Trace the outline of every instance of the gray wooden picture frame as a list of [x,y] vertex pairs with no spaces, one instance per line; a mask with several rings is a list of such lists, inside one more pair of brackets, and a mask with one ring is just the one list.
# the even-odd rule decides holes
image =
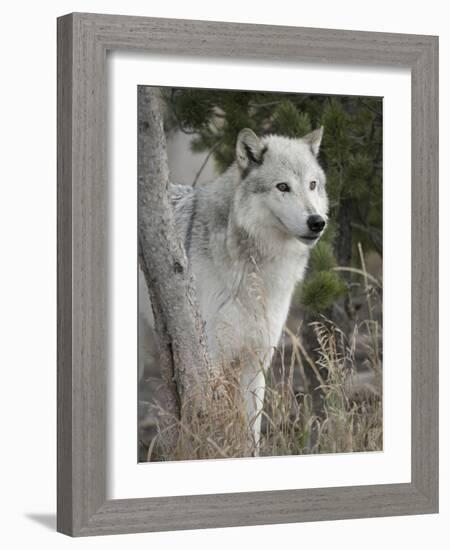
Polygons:
[[[75,536],[297,522],[381,516],[434,513],[438,511],[438,37],[427,36],[149,18],[75,13],[58,18],[58,479],[57,530]],[[158,54],[227,57],[280,61],[403,67],[410,68],[412,76],[412,384],[412,476],[411,483],[118,500],[107,500],[106,413],[106,382],[108,359],[108,219],[108,190],[106,148],[106,53],[110,50],[128,50]]]

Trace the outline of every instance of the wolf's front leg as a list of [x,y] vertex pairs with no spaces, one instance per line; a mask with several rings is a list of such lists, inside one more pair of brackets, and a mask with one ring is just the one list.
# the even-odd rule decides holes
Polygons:
[[261,429],[262,411],[264,402],[265,384],[265,369],[261,366],[255,367],[255,365],[246,365],[243,370],[241,377],[241,390],[244,397],[249,428],[252,434],[254,450],[254,456],[258,456],[259,450]]

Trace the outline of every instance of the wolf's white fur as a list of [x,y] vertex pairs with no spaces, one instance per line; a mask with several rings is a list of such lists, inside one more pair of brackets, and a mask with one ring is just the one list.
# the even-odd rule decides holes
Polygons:
[[[241,388],[246,400],[247,414],[257,444],[259,436],[265,383],[264,373],[270,364],[274,349],[278,344],[296,284],[303,278],[310,250],[317,240],[309,240],[313,235],[307,224],[309,215],[318,215],[327,220],[328,203],[325,187],[325,176],[317,160],[322,133],[322,128],[301,139],[293,139],[272,135],[260,139],[250,130],[245,129],[239,135],[236,147],[236,160],[225,173],[212,182],[195,187],[171,186],[171,197],[174,205],[180,237],[184,243],[192,271],[195,276],[201,316],[204,320],[209,349],[213,361],[240,361],[242,366]],[[283,193],[277,186],[280,182],[289,185],[289,191]],[[311,182],[317,182],[312,190]]]

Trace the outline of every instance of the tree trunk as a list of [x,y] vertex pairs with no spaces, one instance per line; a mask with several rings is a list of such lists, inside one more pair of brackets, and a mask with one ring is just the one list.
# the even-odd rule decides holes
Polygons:
[[139,255],[141,267],[146,279],[155,319],[155,327],[159,342],[161,372],[166,384],[165,400],[166,415],[164,439],[172,451],[177,442],[177,419],[204,418],[206,414],[206,403],[210,402],[212,370],[208,356],[203,325],[198,312],[194,281],[188,269],[188,264],[184,248],[178,239],[173,211],[168,196],[169,173],[165,137],[157,89],[141,85],[138,89],[138,108],[139,124],[138,137]]
[[[339,266],[351,266],[353,241],[352,243],[352,198],[344,198],[340,205],[337,218],[338,234],[337,233],[336,252],[337,260]],[[355,311],[351,296],[350,290],[347,291],[344,302],[344,307],[347,319],[343,317],[340,321],[340,325],[347,333],[350,327],[350,321],[354,320],[355,316]],[[351,281],[351,274],[343,271],[342,276],[349,289]]]
[[337,219],[338,230],[336,246],[336,252],[338,265],[343,266],[350,266],[352,257],[352,200],[348,198],[342,200],[341,205],[340,203]]

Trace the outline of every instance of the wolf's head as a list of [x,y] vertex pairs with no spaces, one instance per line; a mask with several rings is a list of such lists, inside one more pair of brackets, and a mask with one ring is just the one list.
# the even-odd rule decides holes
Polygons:
[[297,140],[275,135],[270,135],[260,139],[251,129],[243,129],[238,136],[236,146],[236,158],[240,176],[240,180],[235,195],[234,209],[237,222],[251,235],[261,240],[276,235],[282,238],[296,239],[308,246],[315,244],[321,235],[327,222],[328,202],[325,186],[325,175],[317,160],[323,132],[322,127]]

